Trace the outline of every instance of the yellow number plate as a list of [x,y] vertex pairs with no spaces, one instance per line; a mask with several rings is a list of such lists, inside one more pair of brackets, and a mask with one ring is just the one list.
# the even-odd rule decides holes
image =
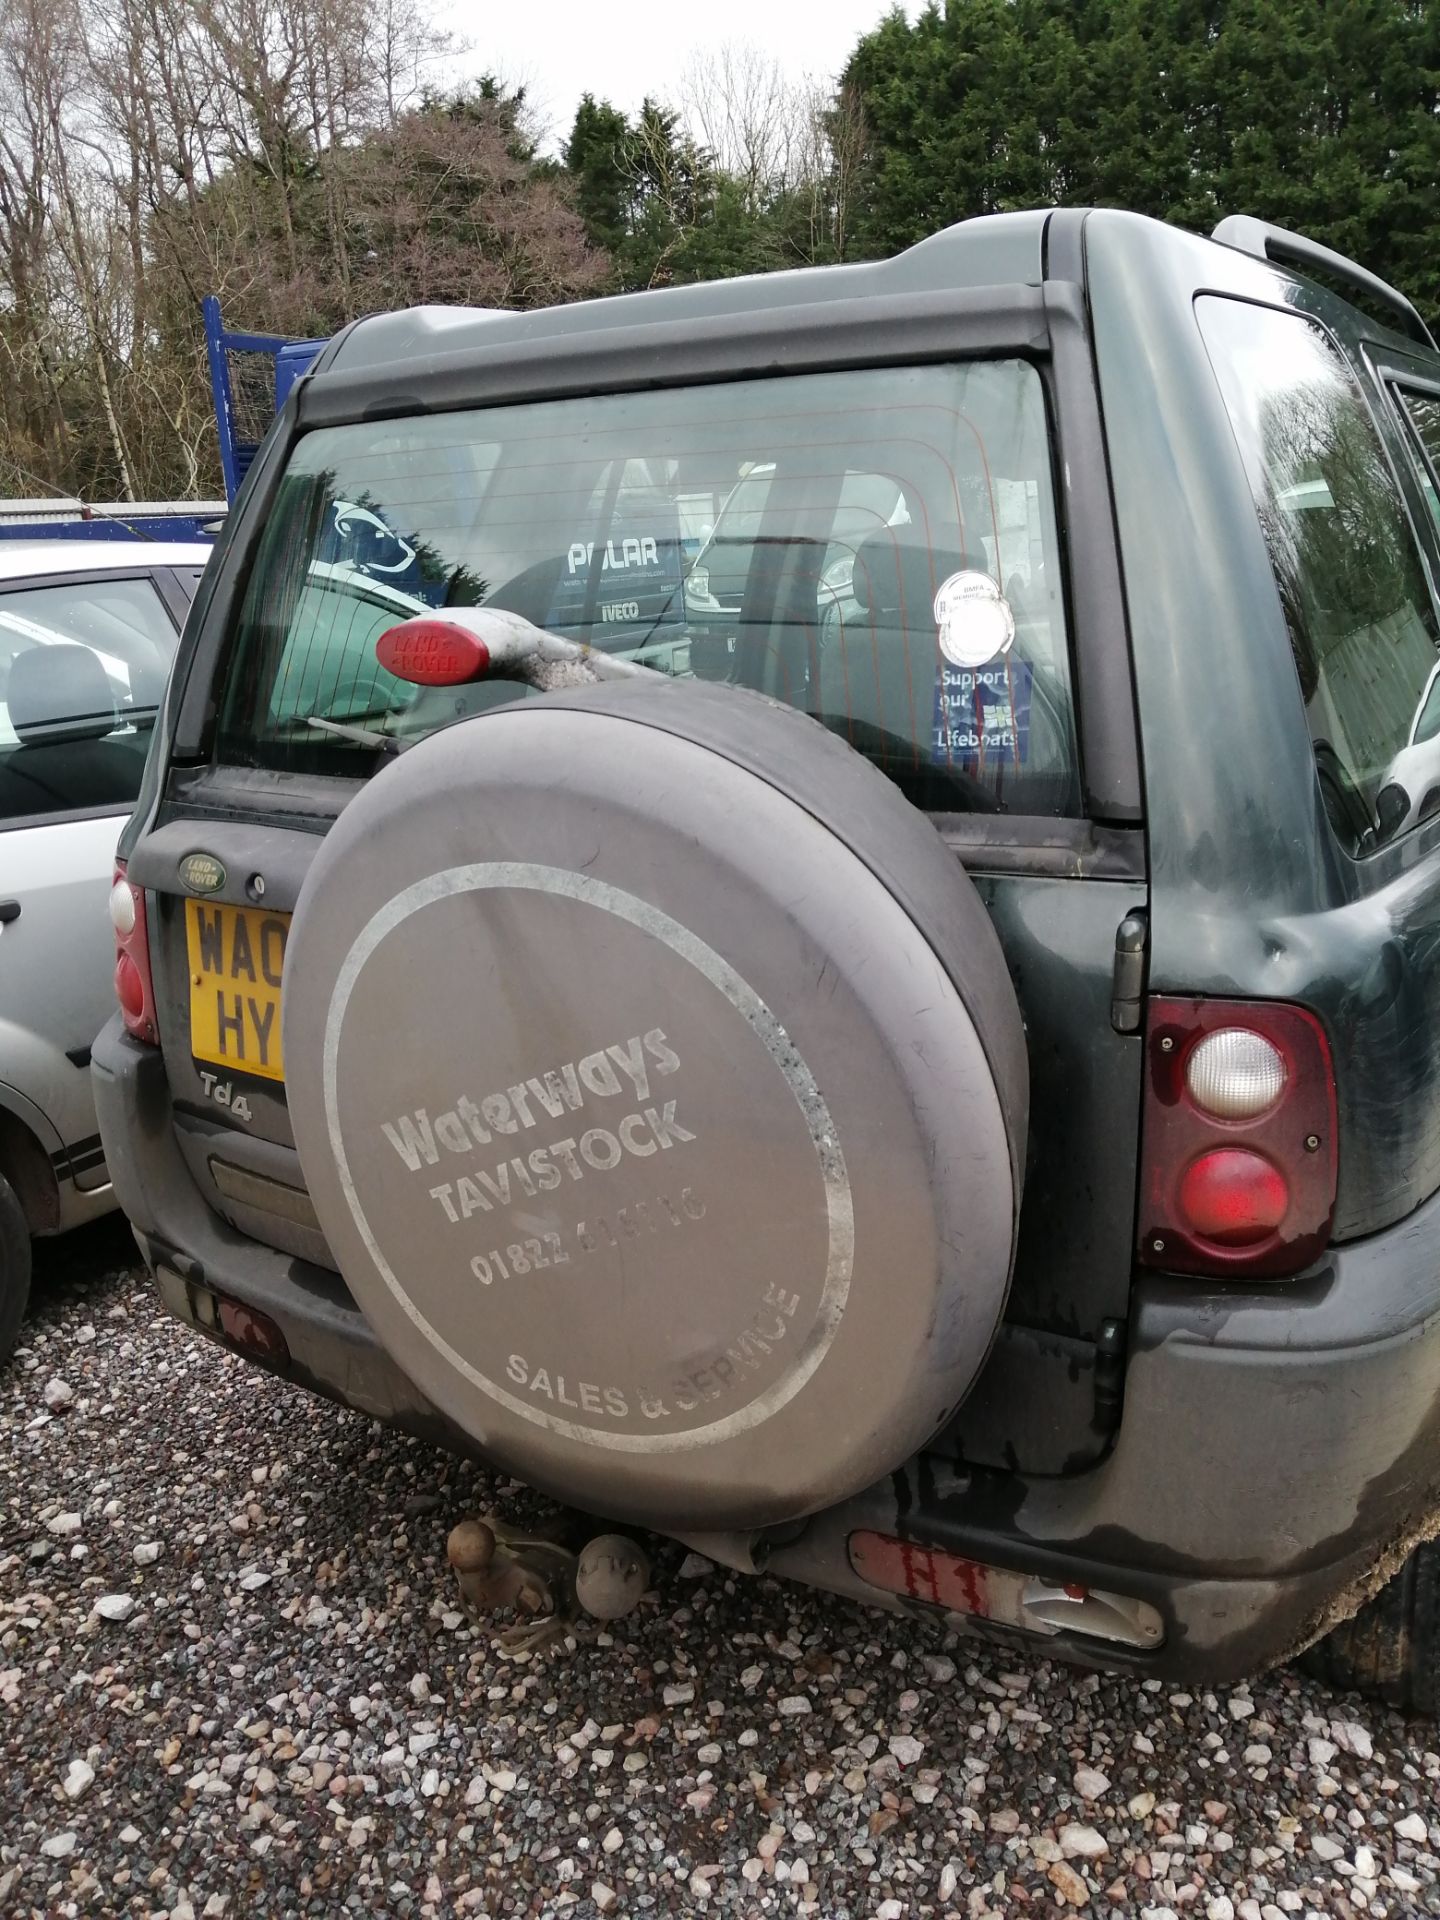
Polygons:
[[190,984],[191,1051],[195,1058],[277,1081],[284,1078],[281,1037],[281,974],[290,916],[189,898],[185,902]]

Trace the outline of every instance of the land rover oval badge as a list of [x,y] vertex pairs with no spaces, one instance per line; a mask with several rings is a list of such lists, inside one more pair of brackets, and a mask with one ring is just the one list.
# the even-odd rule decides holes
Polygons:
[[180,861],[178,871],[182,883],[194,893],[213,893],[225,885],[226,873],[223,864],[213,855],[203,852],[191,852]]

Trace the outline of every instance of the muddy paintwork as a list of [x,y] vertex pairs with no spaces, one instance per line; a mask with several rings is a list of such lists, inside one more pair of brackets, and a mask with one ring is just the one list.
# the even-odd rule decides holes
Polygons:
[[[1359,1603],[1436,1520],[1440,1447],[1440,818],[1360,862],[1341,852],[1326,820],[1280,603],[1236,444],[1193,314],[1205,289],[1309,312],[1349,354],[1397,473],[1431,580],[1440,579],[1440,544],[1380,375],[1440,387],[1440,359],[1295,274],[1138,217],[1108,212],[1015,215],[964,224],[891,262],[580,304],[545,315],[387,315],[346,330],[292,395],[206,574],[125,850],[154,902],[162,1026],[183,1006],[174,862],[197,843],[217,853],[236,887],[263,864],[276,908],[293,908],[321,841],[352,795],[341,783],[258,775],[205,763],[214,675],[290,444],[311,425],[521,397],[948,353],[1022,353],[1043,367],[1055,427],[1086,797],[1084,822],[943,819],[944,843],[980,882],[1024,1016],[1035,1097],[1016,1284],[987,1369],[944,1439],[820,1516],[771,1527],[673,1528],[728,1565],[789,1575],[867,1600],[934,1614],[934,1595],[885,1593],[858,1575],[851,1537],[866,1531],[1053,1581],[1089,1582],[1154,1606],[1165,1627],[1159,1650],[1117,1649],[1067,1633],[1042,1644],[1067,1657],[1221,1682],[1282,1657]],[[1124,1016],[1140,991],[1295,1000],[1321,1019],[1335,1056],[1341,1145],[1334,1246],[1302,1280],[1249,1288],[1133,1271],[1132,1256],[1143,1042]],[[284,1331],[290,1377],[459,1449],[476,1445],[381,1348],[316,1230],[235,1208],[206,1183],[212,1146],[272,1178],[296,1166],[286,1106],[261,1090],[248,1131],[205,1115],[189,1058],[168,1039],[163,1061],[111,1025],[96,1047],[96,1097],[118,1189],[173,1312],[216,1337],[215,1294],[248,1300]],[[1115,930],[1144,909],[1145,940],[1114,973]],[[951,1612],[966,1630],[1022,1635]]]
[[1322,1019],[1334,1048],[1342,1146],[1334,1238],[1347,1242],[1399,1221],[1440,1188],[1440,819],[1432,819],[1362,861],[1342,853],[1325,815],[1279,596],[1233,433],[1191,309],[1197,291],[1217,290],[1315,315],[1348,350],[1409,503],[1412,525],[1432,580],[1440,578],[1440,553],[1409,455],[1369,367],[1369,355],[1390,353],[1440,379],[1440,356],[1425,357],[1339,300],[1259,262],[1170,230],[1154,231],[1124,216],[1094,213],[1086,226],[1096,343],[1126,581],[1147,786],[1151,897],[1150,989],[1166,993],[1280,998],[1307,1006]]

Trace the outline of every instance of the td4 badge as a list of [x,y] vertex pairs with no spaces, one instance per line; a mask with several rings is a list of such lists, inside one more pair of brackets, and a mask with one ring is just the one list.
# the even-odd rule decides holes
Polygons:
[[248,1123],[252,1117],[248,1099],[243,1092],[237,1095],[233,1094],[230,1080],[222,1080],[214,1072],[202,1070],[199,1075],[203,1092],[218,1104],[229,1109],[239,1120]]

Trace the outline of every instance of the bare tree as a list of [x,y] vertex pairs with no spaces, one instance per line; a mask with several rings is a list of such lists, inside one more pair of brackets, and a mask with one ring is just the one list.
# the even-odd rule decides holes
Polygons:
[[521,304],[572,297],[602,284],[607,263],[589,247],[564,187],[530,162],[534,142],[520,97],[495,87],[452,109],[434,100],[457,44],[430,20],[425,0],[0,0],[0,491],[114,489],[127,497],[214,485],[215,457],[199,306],[203,293],[218,292],[231,318],[268,332],[327,332],[362,309],[426,298]]
[[728,43],[717,50],[700,55],[686,71],[678,93],[682,114],[694,142],[708,152],[719,170],[742,185],[747,211],[757,215],[777,194],[800,185],[816,162],[816,90],[812,82],[792,80],[776,60],[751,46]]
[[5,376],[0,381],[0,419],[4,422],[7,459],[0,467],[4,488],[23,493],[36,482],[33,466],[58,471],[67,454],[68,429],[57,377],[57,364],[62,357],[51,306],[48,143],[43,110],[30,85],[37,56],[28,15],[17,12],[0,17],[0,351]]

